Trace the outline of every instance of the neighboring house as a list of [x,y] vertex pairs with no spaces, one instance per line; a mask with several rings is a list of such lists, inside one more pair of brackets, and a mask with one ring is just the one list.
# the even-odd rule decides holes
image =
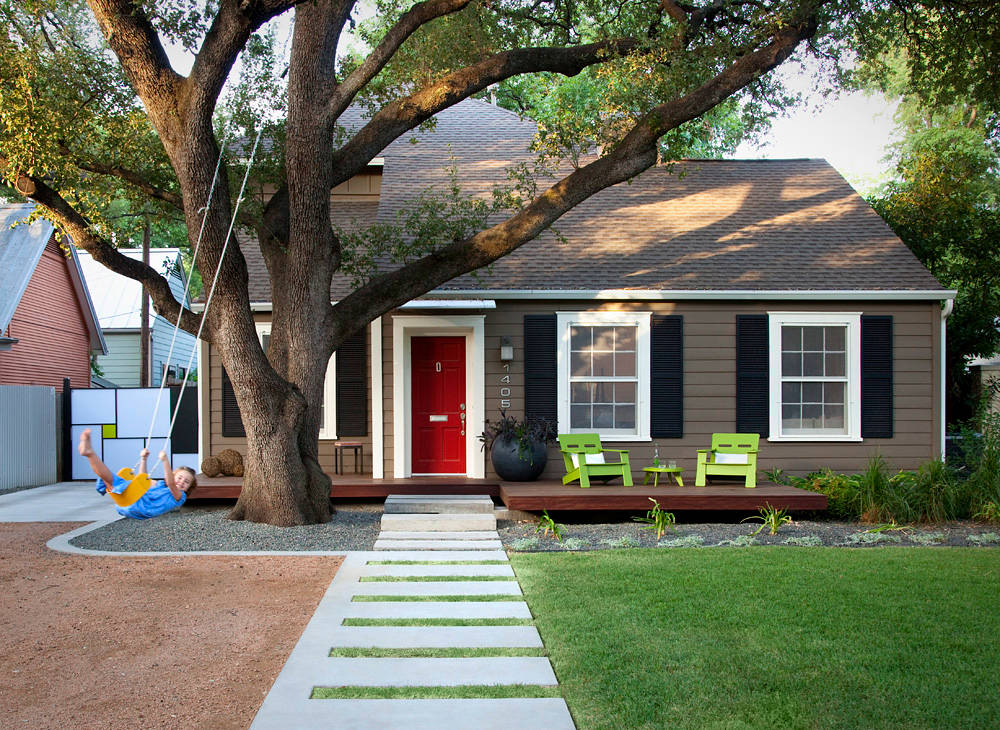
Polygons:
[[[333,471],[333,439],[363,442],[366,468],[374,478],[404,478],[425,473],[493,477],[477,435],[500,413],[540,415],[556,421],[559,431],[599,432],[605,443],[628,450],[637,473],[657,454],[693,472],[696,450],[709,445],[713,431],[762,433],[759,467],[802,474],[823,467],[855,473],[877,452],[895,467],[910,468],[942,454],[944,320],[955,292],[944,289],[841,176],[824,160],[691,160],[649,170],[634,181],[600,192],[567,214],[549,231],[475,276],[462,276],[373,322],[364,334],[345,344],[329,362],[319,456],[326,471]],[[504,166],[526,159],[536,125],[510,112],[474,100],[440,113],[435,129],[395,143],[362,174],[332,191],[332,219],[344,227],[391,221],[429,184],[446,183],[453,166],[466,193],[487,196],[493,184],[504,182]],[[201,453],[245,446],[238,409],[218,357],[203,346]],[[254,241],[244,241],[253,306],[262,338],[269,333],[271,296],[265,266]],[[346,278],[335,279],[330,296],[335,301],[350,291]],[[544,477],[562,474],[562,459],[550,458]]]
[[990,358],[977,358],[971,361],[969,366],[978,371],[980,388],[982,393],[990,393],[989,409],[991,413],[1000,414],[1000,355]]
[[[89,286],[108,348],[108,353],[98,358],[98,365],[103,373],[103,379],[119,387],[139,387],[143,364],[140,356],[142,287],[138,282],[116,273],[94,260],[88,253],[81,252],[80,261]],[[149,385],[156,388],[161,383],[165,367],[168,371],[168,382],[182,381],[196,343],[194,336],[179,329],[174,340],[174,323],[157,314],[150,304],[149,313]],[[176,248],[151,248],[150,253],[150,267],[166,276],[176,301],[184,300],[186,283],[180,250]],[[142,258],[142,249],[119,249],[120,253],[137,260]],[[197,369],[197,354],[190,367]],[[190,298],[183,302],[190,309]]]
[[34,208],[33,204],[0,205],[0,385],[38,385],[51,386],[61,393],[64,378],[69,378],[72,388],[89,388],[91,384],[91,355],[103,355],[107,350],[80,266],[79,256],[71,242],[64,240],[65,248],[61,248],[52,223],[42,220],[24,224]]

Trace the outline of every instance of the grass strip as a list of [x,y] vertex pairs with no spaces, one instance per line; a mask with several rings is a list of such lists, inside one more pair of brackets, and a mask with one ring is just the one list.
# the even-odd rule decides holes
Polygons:
[[354,647],[333,647],[328,656],[335,657],[358,658],[467,658],[490,657],[535,657],[546,656],[544,647],[435,647],[411,648]]
[[508,560],[377,560],[375,561],[368,561],[366,565],[508,565]]
[[509,602],[514,601],[523,602],[523,596],[516,594],[497,594],[439,595],[354,595],[352,602]]
[[999,727],[996,678],[1000,675],[1000,613],[997,609],[997,578],[1000,573],[1000,551],[948,548],[867,549],[771,547],[740,550],[686,551],[642,550],[515,554],[511,559],[578,730],[630,728],[879,728],[960,728]]
[[342,625],[347,626],[529,626],[533,625],[532,620],[527,618],[469,618],[465,619],[457,618],[377,618],[351,617],[343,619]]
[[477,582],[511,582],[517,580],[512,576],[362,576],[358,582]]
[[373,687],[353,686],[331,687],[315,687],[310,699],[488,699],[521,698],[549,698],[562,696],[558,686],[542,685],[459,685],[449,686]]

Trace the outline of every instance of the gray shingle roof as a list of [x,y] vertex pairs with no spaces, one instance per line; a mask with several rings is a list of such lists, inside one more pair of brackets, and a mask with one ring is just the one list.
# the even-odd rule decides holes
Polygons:
[[[839,290],[916,291],[944,290],[885,223],[826,161],[814,159],[791,160],[692,160],[649,170],[633,181],[604,190],[570,211],[554,225],[564,242],[548,231],[478,275],[460,277],[440,287],[438,291],[461,290],[696,290],[782,291]],[[535,125],[514,113],[471,99],[439,114],[435,130],[405,136],[386,148],[377,220],[389,221],[425,187],[446,183],[448,167],[456,167],[464,193],[487,196],[495,182],[502,182],[509,164],[532,159],[527,149],[535,133]],[[251,292],[253,301],[270,300],[265,268],[251,263]],[[355,217],[357,225],[373,219],[373,205],[351,203],[348,210],[336,209],[332,215],[341,222]],[[345,279],[336,278],[331,294],[336,300],[350,291]]]

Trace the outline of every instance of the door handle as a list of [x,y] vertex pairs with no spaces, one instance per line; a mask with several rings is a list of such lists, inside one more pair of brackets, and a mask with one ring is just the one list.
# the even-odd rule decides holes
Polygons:
[[[461,431],[460,435],[465,436],[465,428],[466,414],[464,410],[459,414],[460,418]],[[464,403],[462,407],[464,408]]]

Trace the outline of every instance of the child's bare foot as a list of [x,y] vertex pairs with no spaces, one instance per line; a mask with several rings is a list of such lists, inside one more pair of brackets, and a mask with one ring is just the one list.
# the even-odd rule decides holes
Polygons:
[[78,450],[80,454],[85,457],[89,457],[95,454],[92,448],[91,441],[91,429],[85,429],[81,434]]

